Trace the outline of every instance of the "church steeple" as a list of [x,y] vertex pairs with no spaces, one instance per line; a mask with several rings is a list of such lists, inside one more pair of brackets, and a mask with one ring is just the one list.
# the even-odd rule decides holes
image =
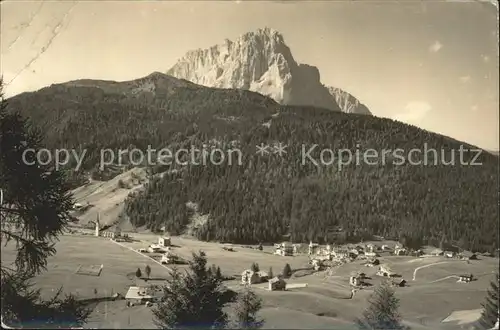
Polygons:
[[100,233],[99,234],[100,226],[100,221],[99,223],[100,217],[98,212],[97,215],[95,223],[96,227],[95,228],[95,236],[98,237]]

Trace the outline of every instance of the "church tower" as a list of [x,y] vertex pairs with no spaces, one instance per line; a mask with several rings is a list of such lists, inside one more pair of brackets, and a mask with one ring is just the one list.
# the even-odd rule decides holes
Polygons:
[[99,213],[97,213],[97,217],[95,223],[96,227],[95,228],[95,235],[97,238],[100,234],[99,231],[100,227],[99,218]]

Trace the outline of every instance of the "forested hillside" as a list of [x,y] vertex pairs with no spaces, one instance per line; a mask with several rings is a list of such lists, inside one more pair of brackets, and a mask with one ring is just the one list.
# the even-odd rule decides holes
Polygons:
[[[174,151],[182,147],[210,145],[225,149],[238,147],[242,152],[242,165],[223,164],[154,166],[150,172],[165,174],[152,180],[145,191],[128,199],[127,214],[133,224],[157,230],[163,226],[174,234],[184,231],[194,212],[187,204],[196,203],[200,214],[208,215],[208,220],[200,225],[195,234],[201,239],[240,242],[271,242],[287,237],[296,242],[345,240],[376,235],[397,237],[404,234],[422,242],[439,241],[444,237],[472,250],[495,250],[498,246],[498,158],[484,151],[477,160],[482,166],[460,165],[458,151],[460,142],[388,119],[334,112],[316,108],[281,106],[270,99],[252,92],[206,88],[158,73],[132,82],[118,83],[98,81],[83,81],[51,86],[34,93],[25,93],[9,100],[9,107],[31,117],[34,123],[45,132],[47,148],[68,148],[87,149],[83,172],[70,174],[74,184],[83,182],[84,172],[93,172],[94,177],[101,178],[105,175],[96,169],[101,149],[136,147],[144,150],[150,145],[154,148],[168,147]],[[445,151],[445,158],[449,161],[451,151],[455,150],[456,165],[394,165],[390,156],[376,164],[350,164],[339,170],[336,166],[316,166],[311,162],[301,163],[302,145],[307,149],[314,144],[319,145],[310,157],[318,160],[321,148],[360,150],[409,149],[427,147]],[[255,153],[256,145],[281,143],[288,147],[283,157],[273,154],[261,156]],[[334,229],[341,226],[345,235],[339,236]],[[471,161],[476,153],[467,153],[465,159]]]

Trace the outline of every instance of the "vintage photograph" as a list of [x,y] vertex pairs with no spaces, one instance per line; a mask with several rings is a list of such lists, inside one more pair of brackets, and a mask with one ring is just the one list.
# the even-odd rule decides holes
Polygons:
[[499,46],[498,1],[465,0],[197,1],[132,1],[8,0],[0,2],[0,168],[1,322],[3,328],[124,329],[222,329],[499,330]]

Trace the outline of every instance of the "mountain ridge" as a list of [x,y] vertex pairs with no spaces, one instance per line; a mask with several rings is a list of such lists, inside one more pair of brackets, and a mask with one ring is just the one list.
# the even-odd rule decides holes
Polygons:
[[311,65],[298,63],[294,58],[281,33],[274,29],[266,27],[242,34],[234,41],[227,39],[222,43],[205,49],[190,50],[171,67],[166,73],[175,77],[185,79],[209,87],[245,89],[255,91],[272,98],[280,104],[314,106],[349,113],[371,114],[367,107],[359,102],[355,97],[338,88],[324,86],[321,81],[320,73],[317,67]]

